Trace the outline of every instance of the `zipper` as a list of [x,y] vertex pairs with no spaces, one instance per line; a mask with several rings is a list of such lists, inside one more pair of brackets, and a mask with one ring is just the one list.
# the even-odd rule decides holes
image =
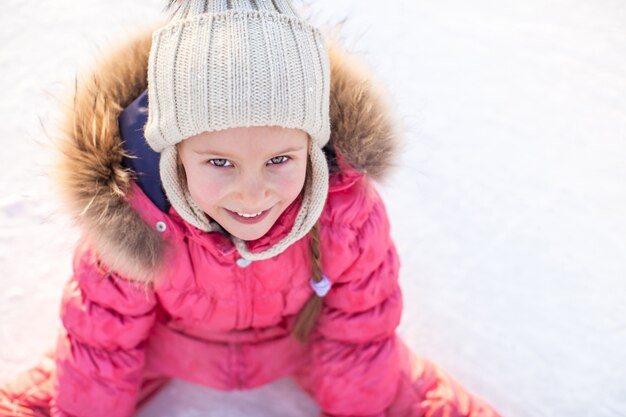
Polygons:
[[252,324],[252,311],[253,297],[251,293],[252,288],[251,287],[252,280],[251,275],[253,274],[251,270],[252,266],[251,265],[245,268],[239,268],[235,275],[237,292],[237,301],[236,310],[235,329],[240,330],[249,328]]

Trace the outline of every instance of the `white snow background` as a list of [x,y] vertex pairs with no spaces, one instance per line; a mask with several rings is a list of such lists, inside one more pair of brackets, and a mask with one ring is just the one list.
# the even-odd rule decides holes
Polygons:
[[[398,116],[406,130],[406,145],[399,169],[381,187],[402,261],[401,280],[406,305],[399,332],[413,349],[437,362],[465,385],[510,417],[626,417],[626,2],[619,0],[396,0],[309,0],[308,12],[317,24],[349,17],[342,33],[352,49],[362,53],[388,87]],[[56,337],[61,290],[70,273],[72,248],[78,234],[54,197],[48,166],[54,151],[45,136],[54,134],[60,98],[71,87],[75,74],[86,72],[100,52],[157,18],[166,0],[123,1],[119,0],[3,0],[0,28],[0,382],[35,364]],[[219,393],[181,381],[172,382],[140,412],[139,416],[316,416],[318,407],[290,381],[285,379],[251,392]]]

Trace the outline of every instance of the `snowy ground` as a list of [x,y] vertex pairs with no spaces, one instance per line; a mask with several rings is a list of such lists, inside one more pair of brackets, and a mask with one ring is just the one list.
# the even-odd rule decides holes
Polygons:
[[[626,3],[619,0],[427,0],[314,0],[309,11],[320,22],[349,17],[343,34],[353,48],[362,52],[387,83],[407,132],[406,152],[396,175],[381,187],[393,224],[393,233],[402,257],[402,281],[406,306],[400,331],[411,347],[439,363],[462,382],[510,417],[626,417],[626,138]],[[164,1],[80,0],[4,0],[0,23],[0,145],[0,285],[0,381],[30,366],[52,343],[57,332],[60,291],[70,272],[71,248],[77,235],[51,193],[48,164],[52,151],[45,136],[53,134],[58,101],[78,70],[88,68],[99,47],[108,45],[157,17]],[[141,412],[141,416],[315,416],[317,407],[287,379],[255,391],[223,394],[175,380]]]

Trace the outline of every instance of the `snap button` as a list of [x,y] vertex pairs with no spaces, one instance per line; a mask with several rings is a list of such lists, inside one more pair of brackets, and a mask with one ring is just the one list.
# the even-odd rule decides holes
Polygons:
[[165,231],[167,227],[165,222],[161,221],[159,221],[156,223],[156,227],[157,231],[161,232],[161,233]]
[[239,267],[244,268],[248,266],[249,266],[252,261],[244,258],[238,258],[236,262]]

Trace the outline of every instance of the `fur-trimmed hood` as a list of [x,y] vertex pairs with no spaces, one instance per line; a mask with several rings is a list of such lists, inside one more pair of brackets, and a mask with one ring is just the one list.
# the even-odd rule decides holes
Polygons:
[[[140,216],[131,206],[127,199],[135,173],[125,168],[122,163],[126,155],[119,132],[118,115],[147,88],[147,65],[151,42],[151,32],[146,32],[129,41],[106,56],[91,74],[77,81],[72,105],[65,115],[62,134],[58,142],[60,153],[56,168],[56,181],[64,202],[103,260],[111,269],[129,277],[149,281],[155,276],[164,258],[165,242],[158,232],[144,222]],[[331,69],[330,113],[331,121],[331,145],[352,167],[380,181],[393,165],[398,152],[397,126],[379,85],[359,61],[330,43],[328,47]]]

